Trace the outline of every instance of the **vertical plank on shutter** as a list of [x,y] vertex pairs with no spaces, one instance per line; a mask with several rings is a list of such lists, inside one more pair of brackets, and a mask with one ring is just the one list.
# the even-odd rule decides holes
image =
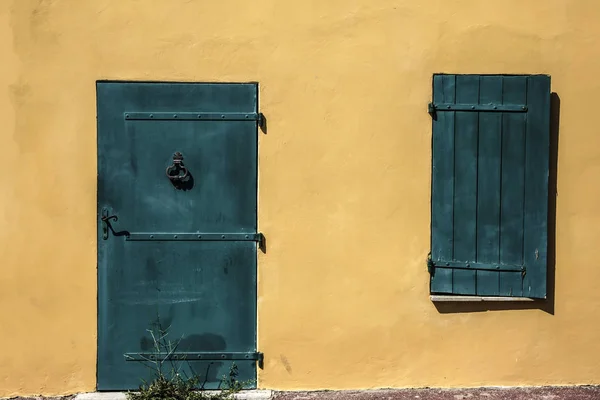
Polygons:
[[[500,187],[501,169],[501,130],[502,118],[500,113],[494,112],[479,112],[479,137],[477,189],[477,262],[488,263],[499,263]],[[502,100],[502,76],[481,76],[480,81],[480,87],[479,104],[500,104]],[[499,295],[499,272],[493,271],[477,271],[477,295]]]
[[[433,124],[432,204],[432,236],[431,240],[432,252],[432,260],[452,260],[453,242],[453,209],[454,187],[454,112],[441,112],[436,115]],[[433,102],[441,102],[454,103],[455,95],[455,75],[435,75],[433,83]],[[431,293],[452,293],[452,269],[438,268],[431,278]]]
[[[466,112],[456,112],[455,119],[455,179],[454,202],[454,260],[475,262],[476,255],[477,171],[478,133],[478,113],[465,111]],[[479,75],[462,75],[456,77],[456,103],[477,104],[479,97]],[[476,271],[455,269],[453,273],[453,294],[476,294]]]
[[[502,129],[502,169],[500,237],[500,263],[522,265],[523,261],[523,223],[525,163],[525,137],[526,113],[504,113]],[[525,104],[527,99],[527,78],[520,76],[506,76],[503,83],[503,104]],[[518,272],[500,272],[500,295],[511,296],[522,296],[522,275]]]
[[548,209],[549,142],[550,130],[550,76],[528,76],[528,91],[527,102],[528,106],[525,151],[525,193],[524,216],[524,262],[527,269],[523,284],[524,295],[535,298],[545,298],[547,281],[547,231]]

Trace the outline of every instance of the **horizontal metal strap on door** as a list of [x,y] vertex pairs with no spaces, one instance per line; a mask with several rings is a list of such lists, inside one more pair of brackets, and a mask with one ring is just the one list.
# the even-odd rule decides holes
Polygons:
[[191,120],[198,121],[260,121],[261,117],[261,113],[212,113],[190,112],[155,112],[151,113],[143,112],[126,112],[123,117],[127,120],[170,120],[174,121],[178,120],[191,121]]
[[129,233],[126,237],[126,241],[247,241],[262,242],[264,236],[260,233]]
[[149,353],[125,353],[124,356],[127,361],[161,361],[170,360],[193,361],[210,361],[237,360],[260,361],[263,359],[263,354],[259,352],[174,352],[170,353],[162,352],[153,352]]
[[448,111],[477,111],[500,112],[527,112],[527,105],[484,104],[464,104],[442,103],[430,103],[428,107],[429,113]]
[[513,265],[501,264],[489,263],[467,262],[445,261],[433,261],[434,268],[460,269],[465,270],[481,270],[488,271],[511,272],[524,272],[527,268],[523,265]]

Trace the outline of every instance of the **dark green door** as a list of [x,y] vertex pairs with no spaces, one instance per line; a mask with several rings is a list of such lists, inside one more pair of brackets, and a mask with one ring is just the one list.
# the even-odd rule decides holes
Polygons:
[[[228,373],[233,362],[237,366],[240,380],[256,379],[256,259],[257,243],[261,236],[257,234],[257,84],[203,84],[98,82],[97,86],[98,114],[98,390],[136,389],[142,381],[152,378],[152,371],[144,365],[163,359],[165,372],[175,367],[183,374],[195,373],[203,377],[206,389],[217,387],[223,375]],[[172,354],[165,348],[155,349],[151,331],[157,336],[159,328],[167,331],[167,339],[177,345]]]

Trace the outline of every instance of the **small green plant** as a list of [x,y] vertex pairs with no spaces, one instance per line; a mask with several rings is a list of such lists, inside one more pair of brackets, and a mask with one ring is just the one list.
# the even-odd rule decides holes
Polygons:
[[154,372],[154,379],[141,385],[138,392],[127,392],[128,400],[223,400],[232,399],[234,395],[252,382],[238,382],[238,369],[234,362],[231,367],[228,374],[222,377],[218,390],[207,393],[203,388],[205,381],[196,373],[189,377],[181,368],[181,361],[176,361],[171,357],[176,351],[180,341],[173,342],[167,339],[169,329],[163,329],[158,322],[155,328],[148,330],[153,342],[153,352],[151,356],[145,358],[141,362]]

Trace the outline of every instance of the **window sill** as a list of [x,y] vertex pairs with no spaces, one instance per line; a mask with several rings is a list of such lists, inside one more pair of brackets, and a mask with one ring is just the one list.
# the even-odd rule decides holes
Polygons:
[[531,298],[525,297],[504,297],[482,296],[471,296],[449,295],[430,295],[430,300],[433,302],[531,302],[536,300]]

